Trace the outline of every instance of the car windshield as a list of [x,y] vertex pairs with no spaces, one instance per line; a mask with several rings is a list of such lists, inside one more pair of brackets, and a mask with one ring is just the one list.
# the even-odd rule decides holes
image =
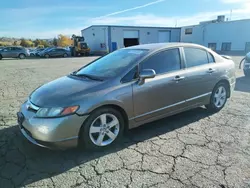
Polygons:
[[77,75],[91,75],[97,77],[106,78],[115,77],[119,75],[122,71],[140,58],[146,54],[148,50],[136,49],[121,49],[123,50],[118,50],[103,57],[84,67],[74,74]]

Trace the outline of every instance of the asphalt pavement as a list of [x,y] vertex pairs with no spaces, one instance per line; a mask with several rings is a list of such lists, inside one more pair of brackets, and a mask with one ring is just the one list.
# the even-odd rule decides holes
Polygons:
[[[250,187],[250,81],[243,76],[242,70],[237,70],[237,81],[235,91],[223,110],[216,114],[211,114],[204,108],[199,108],[170,117],[142,126],[128,132],[118,146],[101,152],[89,152],[82,150],[73,149],[65,151],[55,151],[41,148],[31,144],[21,135],[16,122],[16,113],[21,105],[35,88],[45,83],[76,70],[96,57],[85,57],[81,58],[37,59],[20,60],[16,59],[0,60],[0,188],[17,187],[91,187],[129,187],[133,188],[140,187],[152,187],[171,188],[188,187],[239,188]],[[238,64],[242,57],[234,56],[234,61]]]

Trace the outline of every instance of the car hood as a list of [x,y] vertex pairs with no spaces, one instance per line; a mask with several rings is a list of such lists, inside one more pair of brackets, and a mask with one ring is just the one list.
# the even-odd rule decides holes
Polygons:
[[[85,96],[97,91],[97,89],[101,88],[104,86],[103,82],[99,81],[90,80],[86,78],[76,78],[69,76],[64,76],[48,83],[43,85],[35,90],[30,96],[30,101],[34,104],[40,107],[59,107],[71,105],[76,105]],[[100,86],[102,87],[97,87]]]

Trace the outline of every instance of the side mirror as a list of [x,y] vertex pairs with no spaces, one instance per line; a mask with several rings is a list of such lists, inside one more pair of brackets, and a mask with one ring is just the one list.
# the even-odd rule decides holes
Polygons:
[[139,81],[139,85],[140,85],[144,84],[145,80],[146,79],[153,78],[157,75],[156,74],[155,70],[151,69],[145,69],[141,71],[139,75],[139,79],[140,77]]

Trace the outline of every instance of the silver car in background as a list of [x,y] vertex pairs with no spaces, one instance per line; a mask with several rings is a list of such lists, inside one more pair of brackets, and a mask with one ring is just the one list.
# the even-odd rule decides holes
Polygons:
[[29,52],[29,50],[23,47],[20,47],[14,46],[12,47],[7,47],[3,48],[0,52],[0,61],[3,58],[18,58],[23,59],[30,55]]
[[131,129],[150,122],[197,107],[204,105],[210,110],[214,112],[218,112],[223,108],[234,89],[235,83],[235,66],[233,61],[222,57],[209,49],[199,45],[183,43],[168,43],[164,44],[153,44],[141,45],[118,50],[94,61],[78,70],[68,75],[55,80],[44,85],[32,92],[28,99],[21,107],[20,111],[17,115],[20,129],[24,136],[31,142],[42,147],[53,148],[57,147],[63,149],[76,146],[81,145],[88,149],[102,149],[116,143],[121,137],[125,129]]

